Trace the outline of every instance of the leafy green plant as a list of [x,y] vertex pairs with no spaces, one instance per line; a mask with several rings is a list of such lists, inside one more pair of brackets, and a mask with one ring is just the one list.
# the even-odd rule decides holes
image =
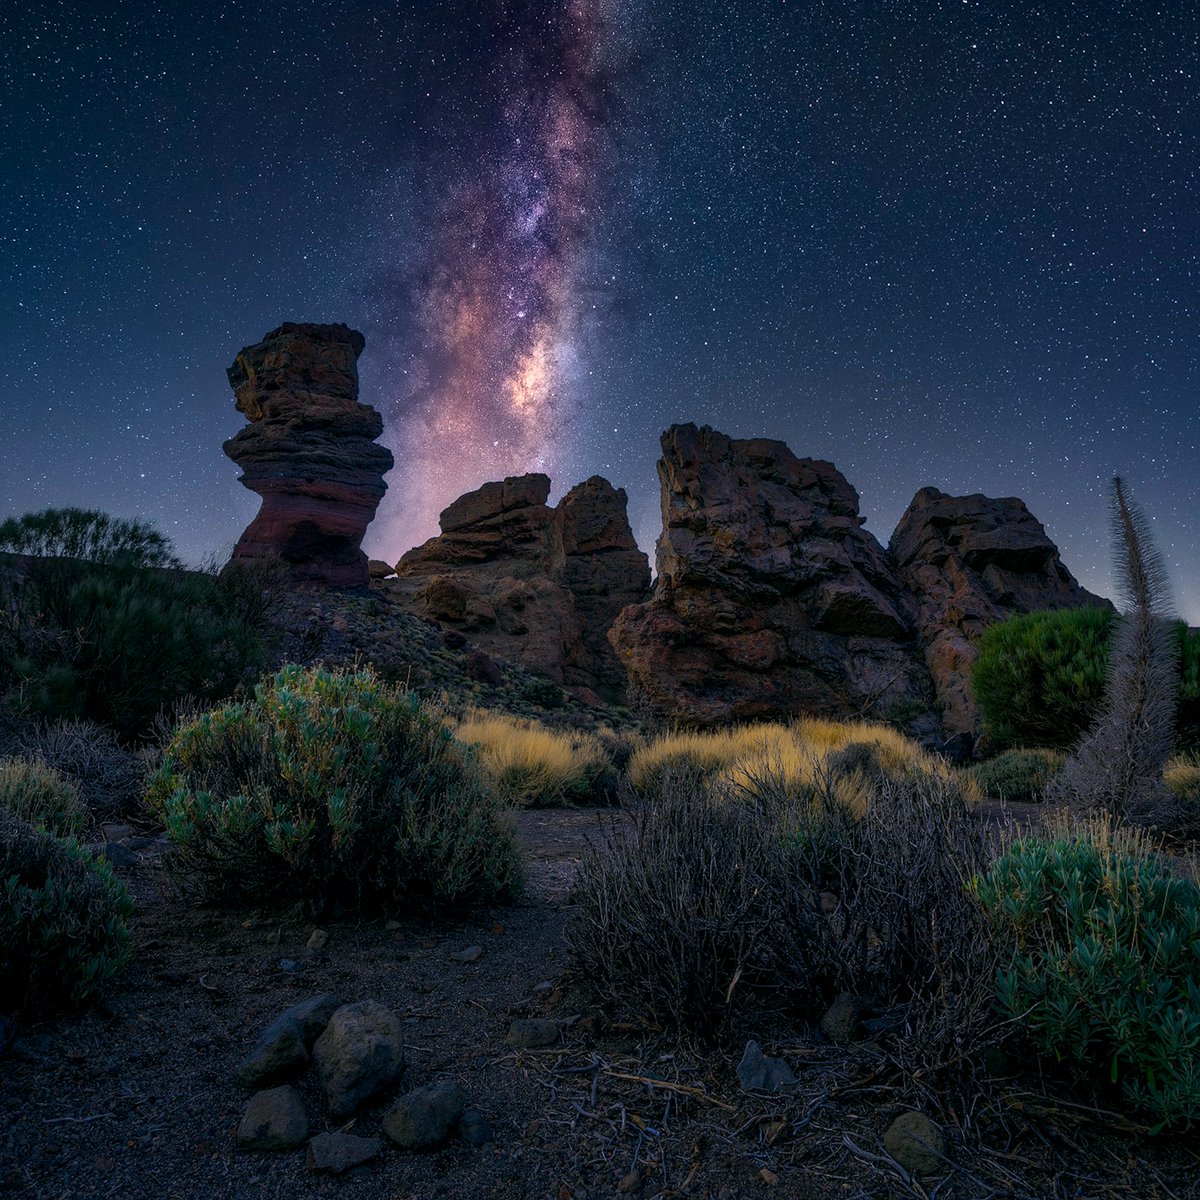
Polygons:
[[[1104,697],[1115,614],[1108,609],[1090,608],[1035,613],[1010,618],[986,629],[979,640],[980,653],[972,672],[972,687],[988,738],[997,751],[1018,746],[1037,746],[1069,750],[1079,741],[1097,714]],[[1180,682],[1176,720],[1176,745],[1180,750],[1200,746],[1200,630],[1190,630],[1183,621],[1173,625],[1179,648]]]
[[1126,1102],[1161,1126],[1194,1124],[1200,1116],[1200,890],[1192,880],[1173,874],[1168,865],[1133,833],[1114,834],[1109,826],[1096,822],[1057,836],[1019,841],[976,882],[978,896],[999,926],[1014,935],[1017,949],[1013,963],[998,974],[999,1008],[1029,1032],[1039,1049],[1070,1066],[1079,1078],[1118,1086]]
[[0,760],[0,809],[34,826],[61,836],[81,837],[88,822],[88,811],[76,784],[42,762],[33,759],[12,758]]
[[998,750],[1022,745],[1068,749],[1076,743],[1088,727],[1104,693],[1111,628],[1116,616],[1108,609],[1088,608],[1020,615],[987,628],[981,636],[978,657],[972,671],[972,687],[988,737]]
[[[169,555],[166,539],[141,526],[118,537],[111,529],[76,531],[49,540],[21,525],[29,518],[5,523],[19,528],[4,545],[95,551],[93,561],[72,557],[25,559],[0,588],[0,601],[10,617],[0,630],[0,677],[11,680],[6,701],[21,712],[50,720],[88,719],[107,725],[127,740],[144,736],[159,711],[185,695],[204,702],[219,699],[253,680],[265,665],[271,608],[243,570],[222,573],[183,571]],[[54,514],[37,514],[38,521]]]
[[100,564],[145,568],[179,567],[169,539],[146,522],[134,519],[117,518],[95,510],[64,508],[46,510],[0,521],[0,550],[42,558],[68,558]]
[[104,860],[93,860],[76,842],[56,837],[5,812],[0,812],[0,1012],[77,1005],[94,997],[106,981],[123,966],[130,953],[128,922],[133,907],[126,891]]
[[1062,769],[1065,759],[1063,753],[1047,748],[1012,748],[971,767],[969,772],[982,794],[992,799],[1019,801],[1035,801],[1041,799],[1044,788]]
[[519,862],[513,834],[471,751],[455,739],[440,714],[422,706],[415,697],[385,685],[370,670],[344,671],[288,666],[259,684],[251,701],[219,707],[179,727],[148,787],[148,802],[165,826],[175,849],[168,862],[181,877],[198,885],[209,895],[253,902],[303,900],[317,906],[375,907],[421,899],[445,905],[492,899],[512,891],[519,883]]

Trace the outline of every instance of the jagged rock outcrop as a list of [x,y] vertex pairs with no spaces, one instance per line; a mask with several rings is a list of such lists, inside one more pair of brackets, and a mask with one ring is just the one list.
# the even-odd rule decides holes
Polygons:
[[891,536],[890,547],[901,580],[916,604],[920,637],[941,710],[944,727],[951,733],[974,733],[978,718],[970,687],[970,669],[977,656],[975,641],[985,628],[1011,615],[1042,610],[1112,605],[1082,587],[1063,564],[1056,546],[1019,498],[992,499],[978,494],[954,498],[930,486],[917,493]]
[[357,360],[366,340],[343,324],[300,324],[287,322],[241,351],[227,373],[240,410],[251,423],[223,445],[225,453],[242,468],[241,483],[262,497],[262,508],[240,538],[233,554],[235,560],[277,555],[289,564],[298,579],[338,586],[366,586],[369,562],[360,544],[387,486],[382,477],[393,465],[392,453],[375,442],[382,432],[382,420],[377,410],[358,402]]
[[[1019,612],[1109,603],[1083,589],[1062,564],[1056,547],[1020,500],[948,496],[930,487],[917,494],[885,550],[862,526],[856,491],[827,461],[797,458],[781,441],[732,439],[707,427],[675,425],[663,435],[660,469],[664,529],[658,544],[658,580],[651,600],[620,613],[609,636],[636,687],[665,717],[701,725],[810,712],[838,715],[906,716],[915,732],[972,735],[978,722],[968,683],[974,640],[985,627]],[[911,724],[923,706],[936,715]]]
[[645,598],[649,587],[648,559],[637,547],[628,524],[625,492],[596,476],[570,490],[555,509],[547,505],[551,481],[543,474],[529,474],[486,484],[452,503],[440,516],[441,534],[405,554],[395,568],[397,577],[384,585],[414,613],[461,631],[484,650],[542,673],[566,686],[615,700],[623,690],[624,674],[605,636],[618,611]]
[[736,440],[706,427],[675,425],[663,435],[659,472],[662,488],[663,530],[657,549],[658,580],[651,600],[621,612],[609,636],[636,687],[658,710],[672,718],[702,725],[800,712],[884,715],[901,707],[928,704],[932,694],[915,633],[915,607],[902,588],[888,554],[862,526],[856,492],[830,462],[796,457],[782,442],[765,439]]

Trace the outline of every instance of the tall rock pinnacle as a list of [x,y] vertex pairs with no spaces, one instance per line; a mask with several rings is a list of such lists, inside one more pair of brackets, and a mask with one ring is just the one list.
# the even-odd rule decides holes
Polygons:
[[358,402],[357,359],[365,344],[362,334],[342,324],[301,324],[288,322],[240,352],[227,373],[240,410],[251,423],[224,444],[224,452],[242,468],[241,482],[264,499],[260,511],[239,539],[233,554],[234,561],[276,555],[290,565],[297,579],[344,587],[367,585],[367,559],[360,544],[387,486],[382,476],[393,466],[392,453],[375,442],[384,428],[378,411]]

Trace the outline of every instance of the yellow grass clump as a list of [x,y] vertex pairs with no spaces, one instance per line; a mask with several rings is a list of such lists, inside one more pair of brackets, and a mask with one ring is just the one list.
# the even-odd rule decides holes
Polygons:
[[841,721],[805,716],[788,724],[741,726],[705,733],[675,733],[657,739],[635,753],[629,765],[630,782],[639,790],[651,790],[668,769],[688,768],[729,786],[733,791],[753,795],[775,794],[803,798],[828,785],[847,810],[861,817],[874,793],[879,774],[896,779],[918,774],[952,783],[971,804],[979,800],[975,782],[955,772],[951,766],[893,728],[864,721]]
[[507,803],[515,807],[541,807],[585,802],[595,796],[611,766],[599,739],[587,733],[556,731],[534,721],[488,710],[471,710],[456,724],[455,735],[461,741],[476,747],[480,764]]
[[1174,757],[1167,762],[1163,775],[1164,781],[1177,800],[1189,802],[1200,802],[1200,751],[1192,751]]

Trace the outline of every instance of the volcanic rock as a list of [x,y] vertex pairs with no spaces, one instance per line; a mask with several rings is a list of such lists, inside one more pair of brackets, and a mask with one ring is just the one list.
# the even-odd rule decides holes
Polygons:
[[626,514],[626,493],[596,476],[570,490],[555,509],[547,504],[551,481],[543,474],[529,474],[486,484],[454,501],[440,516],[441,534],[403,555],[386,587],[410,612],[462,633],[486,653],[517,662],[563,685],[615,700],[623,691],[624,673],[605,635],[618,611],[646,597],[649,586],[648,560],[635,544]]
[[424,1085],[400,1097],[383,1118],[383,1130],[391,1140],[404,1149],[418,1150],[431,1148],[445,1142],[467,1108],[467,1098],[460,1084],[454,1079],[443,1079]]
[[237,1143],[244,1148],[258,1150],[287,1150],[300,1145],[308,1135],[308,1120],[299,1094],[292,1086],[284,1085],[273,1089],[257,1092],[249,1100],[237,1132]]
[[983,629],[1012,615],[1044,610],[1112,605],[1084,589],[1062,563],[1057,547],[1020,498],[993,499],[978,494],[955,498],[929,486],[918,491],[892,536],[890,546],[900,577],[917,606],[920,637],[939,703],[944,727],[951,734],[974,734],[978,716],[970,686],[970,670],[977,656],[976,641]]
[[657,550],[658,582],[650,601],[624,609],[608,635],[637,690],[663,715],[703,726],[801,712],[884,716],[902,702],[928,703],[932,696],[915,634],[915,605],[905,593],[887,552],[862,527],[857,493],[830,462],[796,457],[784,443],[767,439],[735,440],[706,426],[674,425],[662,436],[663,456],[658,465],[664,523]]
[[378,411],[358,402],[357,359],[366,342],[361,334],[345,326],[287,323],[267,334],[261,342],[243,349],[227,372],[239,409],[251,423],[223,445],[226,454],[242,468],[241,482],[264,499],[260,511],[241,536],[233,553],[234,561],[277,556],[290,566],[297,579],[337,586],[366,586],[369,562],[360,547],[365,532],[387,487],[382,477],[393,465],[392,453],[375,442],[384,428]]
[[364,1102],[396,1079],[404,1065],[404,1057],[401,1024],[395,1013],[378,1002],[368,1000],[343,1006],[334,1012],[326,1028],[314,1045],[312,1055],[321,1086],[326,1096],[331,1114],[337,1119],[350,1115]]

